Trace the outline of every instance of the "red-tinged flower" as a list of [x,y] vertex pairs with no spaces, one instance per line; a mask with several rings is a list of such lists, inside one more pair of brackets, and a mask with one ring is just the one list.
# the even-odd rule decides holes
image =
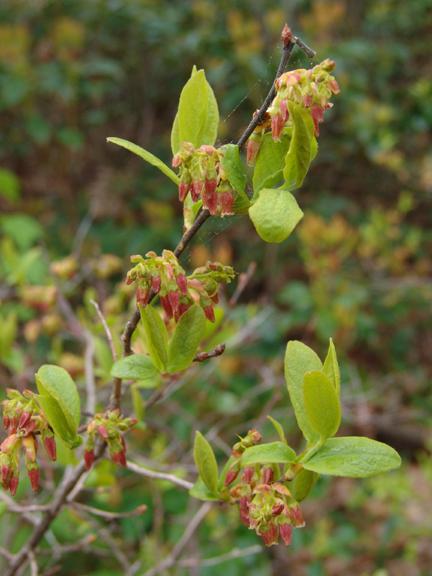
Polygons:
[[8,416],[4,416],[3,419],[3,425],[5,429],[8,429],[10,425],[10,418]]
[[240,518],[243,524],[245,524],[248,528],[250,524],[249,509],[249,499],[246,497],[242,497],[239,501],[239,508]]
[[283,99],[280,104],[280,111],[283,123],[286,123],[289,117],[289,113],[287,101],[286,99]]
[[274,474],[272,468],[267,467],[267,468],[264,469],[262,475],[262,480],[264,484],[269,484],[272,482]]
[[260,141],[251,137],[250,137],[247,143],[246,152],[246,158],[248,165],[253,166],[255,163],[258,154],[260,149]]
[[193,201],[195,202],[199,200],[204,189],[204,182],[202,181],[194,181],[192,182],[191,191],[191,196]]
[[209,210],[210,214],[215,215],[217,212],[217,201],[218,201],[216,189],[217,189],[217,183],[216,179],[207,179],[205,182],[205,189],[202,196],[203,206]]
[[260,535],[266,546],[271,546],[278,543],[279,532],[278,528],[274,523],[270,523],[265,531],[260,531]]
[[0,471],[1,481],[3,488],[8,489],[12,470],[10,463],[10,459],[8,455],[4,453],[0,453]]
[[287,515],[290,519],[293,526],[298,528],[303,527],[304,527],[305,523],[303,515],[300,506],[296,505],[292,506],[288,509]]
[[272,507],[272,516],[279,516],[283,511],[285,507],[284,503],[283,502],[279,502]]
[[161,285],[161,279],[159,275],[153,275],[151,278],[151,286],[152,290],[156,295],[160,291]]
[[284,127],[284,124],[283,119],[281,114],[277,114],[272,117],[271,124],[271,126],[272,136],[274,140],[279,140],[280,138],[281,133]]
[[190,306],[189,304],[180,302],[178,309],[178,314],[180,318],[187,310],[188,310]]
[[90,470],[95,460],[95,454],[93,449],[89,449],[91,450],[85,450],[84,455],[84,463],[87,470]]
[[148,304],[150,294],[148,289],[138,286],[136,290],[136,295],[137,303],[142,306],[144,306]]
[[179,201],[182,202],[184,201],[191,187],[189,182],[180,182],[178,187],[179,197]]
[[207,319],[212,322],[215,322],[215,316],[213,307],[209,305],[209,306],[204,307],[204,313]]
[[168,294],[168,298],[171,308],[176,315],[178,309],[179,303],[179,295],[177,291],[176,291],[171,290]]
[[11,476],[9,482],[9,490],[12,496],[15,496],[18,486],[19,482],[19,476],[14,474],[14,475]]
[[34,463],[36,462],[37,454],[37,441],[34,435],[30,435],[23,438],[22,442],[25,452],[26,462],[29,463],[29,462]]
[[284,523],[279,526],[280,537],[281,537],[285,545],[290,545],[292,540],[293,527],[289,524],[288,523]]
[[39,483],[40,479],[39,470],[37,464],[33,464],[32,467],[27,469],[29,480],[30,478],[31,487],[34,492],[38,491],[40,487]]
[[187,280],[185,275],[183,274],[179,274],[176,278],[176,282],[181,292],[185,295],[187,294]]
[[324,116],[324,108],[323,108],[319,106],[314,106],[310,108],[315,130],[315,135],[319,137],[319,123],[323,122]]
[[18,424],[18,428],[24,428],[29,422],[31,418],[32,414],[31,412],[23,411],[20,416]]
[[237,468],[232,468],[227,472],[224,483],[226,485],[224,486],[229,486],[237,478],[239,471],[239,469]]
[[124,449],[112,454],[112,461],[121,466],[126,467],[126,453]]
[[251,467],[246,467],[243,471],[243,481],[249,484],[251,483],[254,476],[254,469]]
[[182,163],[181,155],[177,153],[177,154],[174,155],[172,161],[172,167],[176,168],[179,167]]
[[56,443],[54,435],[49,433],[44,437],[43,441],[45,449],[49,457],[52,461],[56,461]]
[[174,314],[173,313],[170,302],[167,296],[160,296],[160,301],[165,312],[168,318],[172,318]]
[[226,190],[219,193],[219,202],[221,215],[230,215],[234,214],[234,197],[231,191]]

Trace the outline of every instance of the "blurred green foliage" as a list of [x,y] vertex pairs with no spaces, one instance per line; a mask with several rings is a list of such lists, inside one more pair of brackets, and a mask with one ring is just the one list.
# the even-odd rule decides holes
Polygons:
[[[316,486],[317,499],[306,511],[307,529],[297,533],[292,549],[279,548],[199,569],[202,575],[260,575],[290,573],[297,575],[428,575],[432,571],[430,501],[432,474],[426,453],[432,426],[431,375],[432,215],[432,79],[430,59],[432,19],[431,0],[331,0],[261,1],[193,0],[177,3],[160,0],[3,0],[0,6],[0,372],[4,386],[29,386],[40,363],[54,361],[67,368],[83,385],[83,351],[54,302],[56,283],[95,339],[96,372],[102,402],[109,393],[110,351],[89,299],[96,298],[101,304],[117,344],[133,296],[123,282],[129,255],[173,246],[181,233],[181,216],[174,186],[150,166],[104,142],[107,136],[118,136],[134,141],[170,162],[169,136],[179,91],[194,64],[204,67],[220,104],[223,142],[233,141],[262,100],[278,62],[278,36],[285,20],[323,57],[335,58],[341,94],[322,129],[320,152],[302,190],[306,216],[291,240],[278,247],[262,245],[246,221],[235,218],[208,224],[187,256],[186,266],[196,266],[213,257],[243,272],[252,258],[259,265],[235,309],[227,309],[219,330],[209,337],[208,345],[227,342],[227,354],[187,375],[185,384],[154,413],[149,413],[129,442],[137,460],[187,475],[191,470],[191,441],[195,428],[211,432],[221,452],[269,410],[289,427],[292,414],[285,414],[286,399],[281,400],[282,351],[287,338],[302,338],[323,352],[331,335],[343,357],[343,401],[349,416],[343,432],[366,433],[393,444],[405,457],[405,467],[391,476],[357,483],[346,480]],[[106,461],[91,472],[87,503],[112,510],[129,510],[144,503],[149,509],[142,515],[110,523],[108,534],[122,554],[140,558],[145,570],[173,548],[195,503],[170,485],[116,472]],[[125,573],[124,560],[106,538],[107,526],[70,508],[62,512],[53,525],[42,561],[61,564],[61,574],[119,575]],[[240,526],[235,511],[213,509],[200,530],[195,548],[186,557],[216,557],[238,547],[257,545],[256,537]],[[28,534],[28,526],[2,510],[0,532],[18,550]],[[93,536],[97,539],[58,561],[55,548]],[[309,65],[297,52],[293,66]],[[135,393],[134,408],[143,407]],[[126,396],[126,406],[132,411],[132,399]],[[25,485],[18,496],[28,497]]]

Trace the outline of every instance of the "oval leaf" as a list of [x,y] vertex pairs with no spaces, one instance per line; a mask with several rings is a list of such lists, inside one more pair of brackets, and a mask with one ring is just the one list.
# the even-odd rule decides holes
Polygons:
[[335,347],[332,339],[330,338],[329,346],[327,355],[325,359],[323,367],[323,371],[333,384],[338,395],[340,394],[340,372]]
[[205,316],[201,307],[197,305],[193,305],[182,315],[177,325],[169,347],[168,358],[168,372],[178,372],[184,370],[190,366],[196,353],[204,332],[205,326]]
[[283,179],[283,173],[284,161],[290,142],[290,136],[283,134],[280,141],[274,141],[270,132],[264,135],[261,143],[258,156],[254,167],[253,176],[253,187],[255,196],[263,188],[270,188],[282,183]]
[[304,468],[321,474],[350,477],[367,477],[400,467],[401,459],[398,453],[391,447],[383,443],[364,437],[340,437],[328,439],[318,451],[308,461],[303,464]]
[[292,482],[291,489],[293,496],[297,502],[300,502],[306,498],[310,492],[318,477],[318,474],[309,470],[301,469],[297,474]]
[[245,450],[241,458],[242,467],[255,464],[290,463],[294,461],[296,457],[296,453],[288,446],[285,443],[278,441],[270,443],[253,446]]
[[314,430],[324,439],[334,436],[339,428],[341,420],[341,408],[337,393],[332,383],[322,371],[312,371],[306,373],[304,379],[304,403],[307,417]]
[[181,143],[185,141],[190,142],[196,147],[206,144],[213,145],[216,139],[219,121],[219,113],[217,103],[212,89],[206,79],[204,70],[197,71],[195,67],[190,78],[183,88],[180,95],[178,111],[173,124],[171,136],[171,143],[173,155],[179,150]]
[[37,400],[55,434],[59,437],[71,448],[77,447],[81,442],[81,438],[77,435],[75,430],[70,426],[59,404],[53,397],[45,395],[37,395]]
[[145,335],[147,350],[151,357],[155,366],[160,372],[164,372],[166,370],[168,359],[168,335],[166,327],[157,309],[156,309],[150,305],[140,308],[141,317]]
[[66,420],[71,433],[75,436],[80,422],[80,399],[76,385],[72,378],[66,370],[56,365],[42,365],[36,374],[36,382],[39,393],[43,396],[49,397],[56,401]]
[[212,494],[217,494],[218,482],[218,468],[216,459],[212,447],[202,434],[198,430],[195,435],[195,439],[193,452],[194,460],[200,476],[205,485]]
[[263,188],[260,192],[258,198],[255,202],[249,209],[249,215],[259,235],[264,241],[272,243],[279,243],[285,240],[292,232],[303,216],[303,212],[299,207],[293,195],[288,190]]
[[314,132],[314,124],[309,110],[290,101],[289,106],[290,117],[293,123],[293,130],[289,148],[286,156],[283,174],[287,184],[296,188],[300,187],[309,169],[311,163],[317,152],[317,144]]
[[190,495],[195,498],[204,501],[215,501],[219,500],[218,495],[210,491],[204,483],[201,477],[199,477],[195,483],[189,491]]
[[294,410],[298,425],[308,443],[312,444],[319,440],[319,435],[311,425],[306,415],[304,403],[303,384],[305,373],[315,370],[322,370],[322,362],[313,350],[299,341],[290,341],[287,345],[285,357],[285,377],[290,398]]
[[175,172],[161,160],[156,156],[136,144],[124,139],[115,137],[108,137],[107,141],[114,144],[126,149],[140,157],[153,166],[157,168],[164,174],[172,181],[178,186],[179,179]]
[[150,357],[142,354],[134,354],[129,356],[122,358],[115,362],[111,369],[111,376],[124,379],[135,380],[141,380],[145,381],[153,379],[158,380],[159,373],[152,361]]

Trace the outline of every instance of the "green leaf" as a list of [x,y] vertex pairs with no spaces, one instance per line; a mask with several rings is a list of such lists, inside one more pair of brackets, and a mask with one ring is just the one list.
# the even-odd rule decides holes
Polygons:
[[253,446],[245,450],[241,458],[241,462],[242,466],[246,466],[256,464],[287,463],[290,463],[294,461],[296,457],[296,453],[288,446],[283,442],[278,441],[270,443]]
[[212,145],[216,140],[219,121],[219,113],[217,103],[212,89],[206,79],[204,70],[198,70],[194,67],[190,78],[183,88],[180,95],[178,111],[173,124],[171,136],[171,143],[173,155],[179,150],[181,143],[185,141],[190,142],[196,147],[206,144]]
[[283,134],[280,141],[274,141],[272,137],[271,133],[266,133],[263,138],[260,147],[258,156],[254,167],[253,176],[253,187],[255,196],[263,188],[271,188],[281,183],[283,179],[283,174],[284,160],[286,156],[290,141],[290,136]]
[[306,414],[309,421],[314,430],[319,433],[320,437],[324,439],[334,436],[339,428],[341,420],[341,409],[338,396],[332,383],[322,371],[312,371],[306,373],[304,377],[304,402]]
[[[60,425],[68,429],[68,440],[64,440],[70,442],[72,438],[76,438],[77,431],[80,420],[80,400],[76,384],[66,370],[56,365],[42,365],[36,374],[36,382],[38,390],[41,396],[49,399],[45,404],[50,406],[49,411],[56,414],[56,427],[60,427],[58,420],[59,412],[65,422]],[[58,406],[58,411],[54,406],[54,401]],[[55,428],[54,424],[50,420],[50,424]]]
[[242,161],[240,155],[238,146],[234,144],[228,144],[222,147],[224,153],[222,161],[222,167],[230,184],[234,191],[234,210],[237,214],[246,212],[250,205],[249,199],[246,193],[247,175]]
[[264,241],[272,243],[279,243],[285,240],[289,236],[303,216],[303,212],[299,207],[293,195],[286,190],[265,188],[260,191],[257,199],[253,205],[249,208],[249,215],[259,235]]
[[338,395],[340,394],[340,372],[337,357],[336,350],[332,338],[330,338],[328,352],[323,365],[323,371],[333,384]]
[[140,421],[144,420],[145,407],[145,403],[142,396],[138,384],[133,384],[130,388],[131,392],[131,396],[134,413],[136,418]]
[[287,442],[285,434],[282,426],[279,421],[278,421],[271,416],[269,415],[268,414],[267,418],[272,424],[276,431],[281,441],[285,443]]
[[193,497],[205,501],[217,501],[221,498],[215,493],[210,491],[204,483],[201,477],[199,477],[193,486],[189,491],[189,494]]
[[319,450],[307,462],[303,463],[304,468],[321,474],[350,477],[367,477],[400,467],[401,459],[398,453],[388,445],[365,437],[341,437],[328,439]]
[[53,397],[46,395],[38,395],[37,400],[55,434],[61,438],[68,446],[72,448],[76,447],[81,443],[81,439],[70,425],[63,412],[58,402]]
[[287,345],[285,357],[285,377],[291,402],[294,410],[298,425],[308,443],[312,444],[319,440],[319,435],[311,425],[306,415],[304,402],[303,384],[305,373],[315,370],[323,370],[322,362],[313,350],[299,341],[290,341]]
[[297,474],[291,484],[291,489],[293,496],[297,502],[300,502],[306,498],[310,492],[318,477],[317,473],[305,469],[301,469]]
[[208,489],[211,493],[216,494],[218,487],[218,468],[216,459],[212,447],[202,434],[198,430],[195,435],[195,439],[193,452],[194,460],[200,476]]
[[134,354],[129,356],[122,358],[115,362],[111,369],[111,376],[124,379],[135,380],[141,380],[145,381],[153,379],[158,380],[159,373],[150,357],[142,354]]
[[168,372],[178,372],[184,370],[190,366],[196,353],[203,335],[205,327],[205,316],[201,307],[195,304],[188,309],[181,317],[177,325],[170,344],[168,354]]
[[317,152],[317,145],[314,133],[314,124],[309,110],[302,107],[291,102],[289,105],[290,117],[293,123],[293,130],[289,148],[285,160],[285,164],[283,173],[286,183],[290,186],[297,188],[301,186],[311,163]]
[[145,336],[147,350],[151,357],[156,368],[161,372],[166,371],[168,360],[168,335],[166,327],[157,309],[156,309],[150,305],[144,307],[140,307],[141,318]]
[[19,180],[15,174],[9,170],[4,168],[0,168],[0,197],[3,197],[12,202],[14,202],[18,200],[20,196],[20,190],[21,188]]
[[175,172],[161,160],[156,156],[139,146],[127,140],[120,138],[114,137],[110,137],[106,139],[109,142],[117,145],[126,149],[140,157],[153,166],[157,168],[164,174],[172,181],[178,186],[179,179]]

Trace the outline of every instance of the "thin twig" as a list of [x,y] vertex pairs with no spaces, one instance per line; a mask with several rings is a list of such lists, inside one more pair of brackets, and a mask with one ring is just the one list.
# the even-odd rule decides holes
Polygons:
[[116,520],[124,518],[128,518],[142,515],[147,509],[147,505],[141,505],[130,511],[124,512],[112,512],[99,509],[82,503],[75,502],[71,504],[71,507],[108,520]]
[[259,545],[253,545],[245,548],[235,548],[228,552],[223,554],[205,559],[195,558],[184,559],[179,561],[178,565],[182,567],[209,567],[217,565],[233,559],[237,559],[262,553],[264,549]]
[[165,480],[169,482],[187,490],[191,490],[193,483],[168,473],[155,471],[138,465],[131,461],[127,461],[127,468],[132,471],[139,475],[152,479],[161,480]]
[[240,297],[252,278],[255,273],[256,269],[256,262],[251,262],[248,267],[246,272],[240,274],[238,283],[236,288],[232,296],[229,301],[228,305],[232,308],[236,305]]
[[193,360],[195,362],[203,362],[209,359],[214,358],[220,356],[225,352],[225,348],[226,348],[225,344],[219,344],[212,350],[208,352],[203,352],[196,354],[196,355]]
[[98,303],[94,300],[90,298],[90,302],[95,309],[99,319],[104,329],[105,334],[110,348],[112,357],[114,362],[117,360],[117,355],[114,344],[112,335],[109,327],[101,309]]

